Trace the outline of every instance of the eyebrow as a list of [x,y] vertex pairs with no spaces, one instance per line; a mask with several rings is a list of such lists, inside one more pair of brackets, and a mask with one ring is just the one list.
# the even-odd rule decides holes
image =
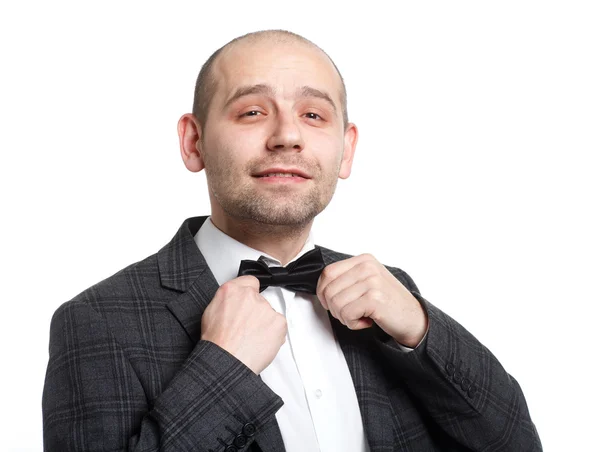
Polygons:
[[[275,91],[271,86],[264,84],[255,84],[257,85],[243,86],[238,88],[232,96],[228,99],[223,108],[225,110],[234,102],[244,96],[256,94],[261,94],[273,97],[275,97]],[[335,104],[329,94],[318,89],[308,86],[303,86],[297,90],[297,97],[309,98],[311,97],[325,100],[330,104],[336,114],[337,114],[337,109]]]
[[267,85],[263,84],[257,84],[255,85],[247,86],[243,86],[237,89],[235,93],[228,99],[223,108],[223,110],[227,109],[231,104],[240,98],[248,95],[257,94],[262,94],[274,97],[275,93],[273,88]]
[[328,102],[331,106],[337,115],[337,109],[332,99],[329,94],[325,92],[309,86],[304,86],[298,90],[299,97],[312,97],[322,99]]

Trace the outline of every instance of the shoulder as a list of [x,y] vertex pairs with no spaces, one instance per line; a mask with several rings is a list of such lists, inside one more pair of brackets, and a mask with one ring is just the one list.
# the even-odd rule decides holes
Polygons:
[[96,314],[102,316],[107,312],[123,309],[137,302],[147,302],[165,290],[161,287],[158,267],[157,254],[153,254],[142,260],[133,263],[91,286],[64,303],[55,311],[54,318],[70,314],[85,313],[92,315]]

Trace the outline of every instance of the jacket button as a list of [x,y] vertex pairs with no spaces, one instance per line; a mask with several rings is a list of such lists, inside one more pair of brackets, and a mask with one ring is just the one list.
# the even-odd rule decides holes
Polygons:
[[463,377],[462,372],[459,371],[455,373],[454,374],[452,377],[453,381],[458,384],[459,383],[462,381]]
[[225,452],[237,452],[237,448],[235,446],[231,445],[230,445],[226,447]]
[[455,366],[451,363],[447,363],[445,368],[447,372],[450,376],[453,376],[455,371]]
[[242,433],[246,436],[250,437],[254,435],[256,431],[255,425],[252,423],[247,423],[243,426],[242,431]]
[[473,398],[475,394],[476,390],[476,387],[473,385],[471,385],[467,390],[467,394],[469,398]]
[[467,378],[463,378],[460,384],[463,391],[467,391],[469,388],[471,384],[470,380]]
[[247,440],[247,438],[245,435],[241,434],[235,437],[233,441],[233,445],[234,445],[239,449],[243,448],[246,444]]

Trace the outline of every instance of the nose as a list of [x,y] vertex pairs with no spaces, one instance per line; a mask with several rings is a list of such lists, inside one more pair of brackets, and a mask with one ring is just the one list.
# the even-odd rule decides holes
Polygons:
[[288,149],[303,150],[305,146],[301,130],[293,115],[286,115],[280,112],[277,116],[273,131],[267,142],[267,146],[269,150],[283,150]]

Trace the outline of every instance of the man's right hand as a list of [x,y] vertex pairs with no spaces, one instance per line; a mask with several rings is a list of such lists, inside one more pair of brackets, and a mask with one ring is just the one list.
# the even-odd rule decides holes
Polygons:
[[287,331],[287,322],[285,317],[274,310],[266,299],[259,292],[260,284],[256,277],[249,275],[245,275],[226,282],[219,288],[203,314],[201,322],[201,339],[211,341],[227,351],[241,361],[258,375],[273,361],[280,348],[285,342]]

